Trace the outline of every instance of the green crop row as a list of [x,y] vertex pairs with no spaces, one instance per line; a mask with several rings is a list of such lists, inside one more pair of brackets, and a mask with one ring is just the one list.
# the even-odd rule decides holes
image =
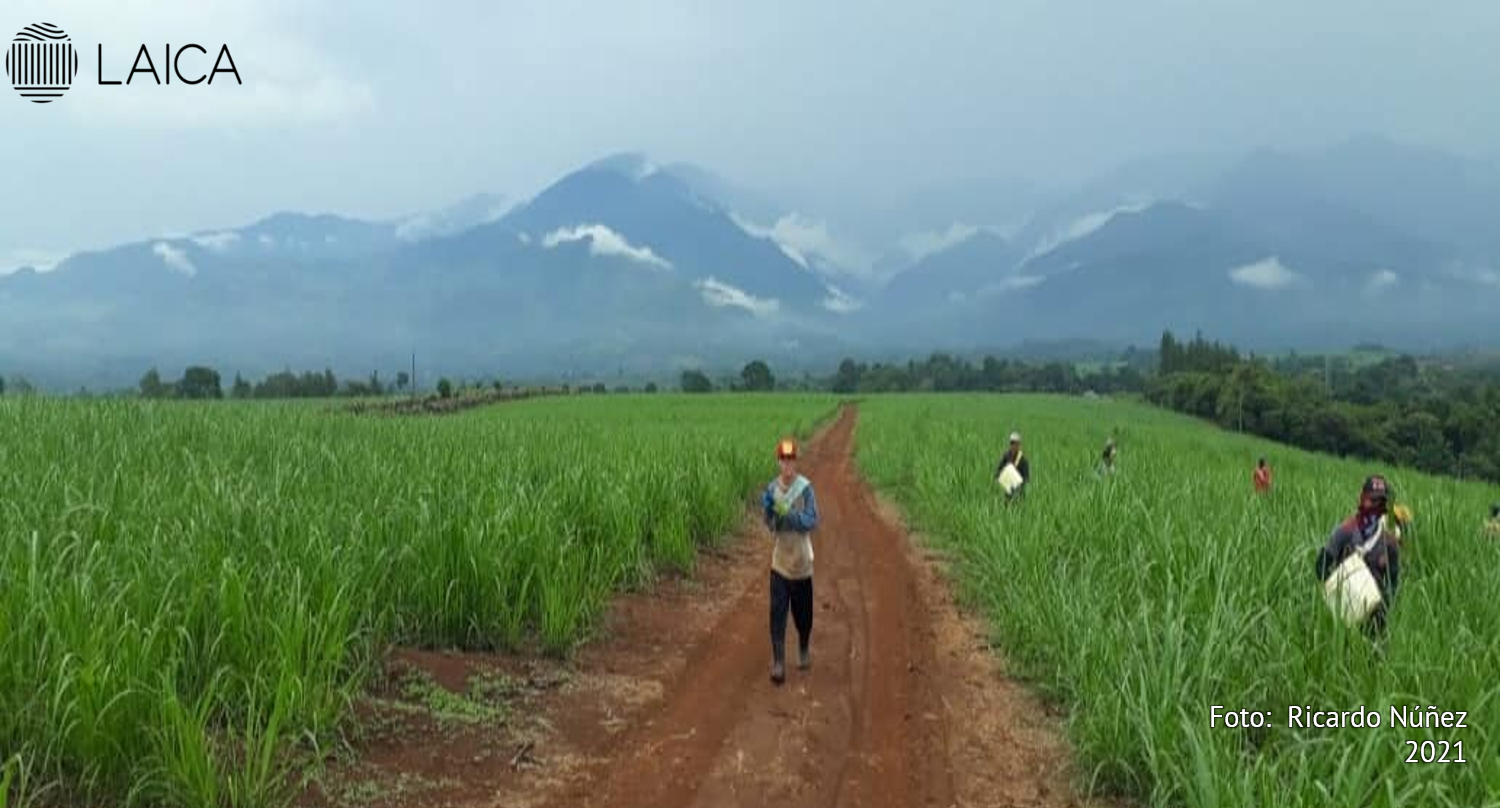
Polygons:
[[25,805],[273,806],[285,802],[295,782],[288,765],[326,750],[387,643],[489,650],[534,643],[560,653],[584,636],[612,591],[646,584],[658,568],[688,569],[699,544],[736,526],[751,490],[774,473],[773,441],[785,433],[805,434],[834,408],[829,397],[650,397],[541,400],[428,419],[359,418],[314,405],[0,400],[0,783],[0,807],[18,791]]
[[[949,555],[964,598],[986,616],[1013,669],[1069,708],[1068,730],[1078,751],[1084,784],[1102,792],[1127,794],[1154,806],[1423,806],[1467,808],[1500,805],[1500,544],[1480,531],[1493,488],[1304,453],[1212,429],[1189,419],[1128,403],[1044,397],[929,396],[867,399],[862,405],[857,457],[865,475],[900,504],[915,526]],[[1336,523],[1352,510],[1365,474],[1388,473],[1400,499],[1416,509],[1416,530],[1405,542],[1403,581],[1382,648],[1336,623],[1324,605],[1314,572],[1314,555]],[[1023,433],[1034,476],[1024,503],[1008,508],[993,479],[1006,436],[1015,428]],[[1383,720],[1379,729],[1290,728],[1288,706],[1322,710],[1375,709]],[[1388,708],[1406,705],[1467,712],[1466,729],[1391,728]],[[1408,741],[1463,742],[1464,764],[1408,764]],[[1211,706],[1269,712],[1275,726],[1264,729],[1210,727]],[[1268,499],[1252,494],[1251,471],[1258,455],[1267,455],[1277,472],[1277,488]],[[1096,473],[1102,444],[1113,432],[1120,442],[1118,473],[1108,478]]]

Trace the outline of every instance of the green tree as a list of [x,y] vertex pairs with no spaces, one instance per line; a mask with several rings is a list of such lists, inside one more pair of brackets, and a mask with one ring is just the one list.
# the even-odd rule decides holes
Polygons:
[[775,379],[768,365],[763,360],[754,360],[744,366],[741,372],[742,389],[751,392],[767,392],[775,389]]
[[645,393],[653,394],[658,392],[658,385],[654,382],[648,382],[643,389]]
[[397,372],[396,381],[396,388],[401,391],[404,391],[410,383],[410,378],[408,372],[404,371]]
[[448,378],[441,378],[438,383],[437,388],[440,398],[447,399],[451,397],[453,393],[453,384]]
[[231,390],[231,397],[237,399],[246,399],[251,397],[252,393],[252,388],[249,382],[247,381],[237,372]]
[[153,367],[144,374],[139,383],[139,390],[142,397],[154,399],[167,397],[170,392],[170,388],[162,382],[160,375],[157,369]]
[[1441,473],[1449,472],[1456,466],[1452,451],[1443,432],[1441,421],[1431,413],[1423,411],[1402,414],[1392,419],[1388,430],[1390,437],[1394,442],[1395,460],[1425,471]]
[[686,370],[681,375],[680,387],[684,393],[708,393],[713,391],[713,384],[706,374],[698,370]]
[[1171,331],[1167,330],[1163,332],[1160,342],[1158,364],[1159,372],[1164,375],[1176,372],[1181,369],[1182,356],[1180,347]]
[[183,377],[177,384],[177,392],[180,397],[188,399],[218,399],[223,397],[219,372],[204,366],[193,366],[186,369]]
[[845,358],[841,362],[833,381],[832,388],[835,393],[848,394],[856,392],[859,387],[861,368],[852,358]]
[[876,363],[866,372],[861,375],[860,384],[860,392],[903,392],[910,389],[910,378],[904,369],[896,366]]

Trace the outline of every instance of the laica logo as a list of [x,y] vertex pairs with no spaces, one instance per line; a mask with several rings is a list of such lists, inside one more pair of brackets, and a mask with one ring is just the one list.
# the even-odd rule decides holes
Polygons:
[[6,53],[5,70],[14,88],[25,98],[35,103],[45,104],[61,97],[70,87],[78,71],[78,55],[66,33],[56,26],[46,23],[38,23],[26,27],[15,36]]
[[[37,23],[26,27],[16,35],[5,53],[4,67],[13,87],[24,98],[35,103],[51,103],[70,89],[80,72],[80,59],[70,37],[58,26],[48,23]],[[155,62],[147,45],[140,44],[128,74],[116,73],[124,78],[106,79],[105,44],[97,45],[98,61],[98,84],[102,87],[143,83],[148,80],[157,85],[211,86],[222,73],[232,76],[238,85],[244,84],[227,44],[220,45],[210,68],[207,60],[212,51],[194,42],[174,48],[170,43],[161,48],[161,63]]]

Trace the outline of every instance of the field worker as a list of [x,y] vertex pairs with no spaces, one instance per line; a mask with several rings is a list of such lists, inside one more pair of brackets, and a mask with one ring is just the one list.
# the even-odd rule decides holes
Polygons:
[[1376,474],[1366,479],[1362,487],[1357,511],[1337,527],[1320,553],[1317,562],[1317,575],[1325,582],[1337,567],[1350,555],[1357,552],[1361,554],[1371,574],[1381,589],[1382,602],[1369,617],[1368,628],[1378,633],[1384,629],[1387,609],[1394,597],[1399,583],[1399,548],[1386,528],[1386,519],[1391,494],[1387,480]]
[[1253,474],[1253,478],[1254,490],[1259,494],[1264,494],[1270,491],[1272,483],[1272,471],[1264,457],[1260,457]]
[[1500,503],[1496,503],[1491,506],[1490,513],[1490,518],[1486,524],[1486,531],[1491,537],[1500,538]]
[[1117,455],[1117,446],[1114,438],[1110,437],[1107,441],[1102,452],[1101,463],[1101,473],[1106,476],[1114,473],[1114,466]]
[[1013,466],[1020,477],[1021,483],[1015,490],[1007,493],[1007,498],[1018,497],[1024,494],[1027,485],[1031,478],[1029,468],[1029,460],[1023,452],[1020,432],[1012,432],[1009,437],[1009,448],[1001,457],[997,466],[996,475],[997,480],[1002,474],[1007,466]]
[[811,665],[810,642],[813,619],[813,553],[810,535],[817,525],[818,516],[814,494],[810,481],[796,472],[797,446],[792,439],[784,439],[778,444],[777,455],[781,473],[768,485],[763,498],[765,520],[775,539],[770,571],[770,627],[772,652],[771,681],[779,686],[785,679],[785,641],[787,614],[790,607],[798,635],[798,669],[807,670]]

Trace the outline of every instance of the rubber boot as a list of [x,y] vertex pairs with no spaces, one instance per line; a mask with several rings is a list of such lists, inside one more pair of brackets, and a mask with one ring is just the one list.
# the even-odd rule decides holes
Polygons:
[[811,658],[810,647],[806,645],[799,645],[798,654],[798,661],[797,666],[799,670],[804,671],[809,670],[811,666]]
[[773,683],[779,686],[785,681],[784,644],[773,644],[773,662],[771,667],[770,678]]

